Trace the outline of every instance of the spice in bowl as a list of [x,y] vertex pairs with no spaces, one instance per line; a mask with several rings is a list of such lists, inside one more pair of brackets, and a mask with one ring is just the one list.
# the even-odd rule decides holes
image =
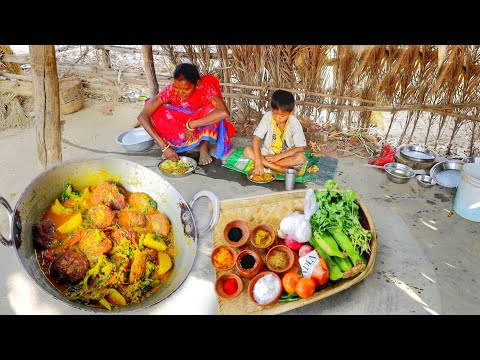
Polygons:
[[270,226],[265,224],[261,224],[254,228],[252,232],[252,236],[251,241],[252,245],[257,248],[266,248],[273,244],[275,237],[275,231]]
[[212,263],[214,267],[220,270],[226,270],[230,269],[234,266],[235,262],[235,257],[236,255],[233,249],[229,248],[225,246],[218,246],[213,250],[211,258]]
[[256,262],[255,259],[252,255],[248,254],[241,258],[240,263],[243,268],[247,270],[252,269]]
[[251,300],[255,303],[259,305],[264,306],[269,305],[275,302],[280,296],[282,292],[282,284],[279,276],[272,272],[267,271],[259,274],[254,278],[252,280],[249,285],[249,295]]
[[293,251],[284,245],[276,245],[269,250],[266,256],[266,261],[267,265],[270,270],[275,272],[280,273],[284,272],[288,270],[293,266],[295,258]]
[[219,297],[228,299],[233,298],[239,295],[243,289],[243,283],[241,278],[237,275],[233,273],[225,273],[219,277],[216,281],[215,286],[215,290]]
[[265,230],[258,230],[255,235],[254,240],[255,244],[261,247],[265,247],[269,245],[272,240],[272,238],[269,232]]
[[228,231],[228,239],[234,242],[237,242],[242,238],[243,234],[241,229],[237,227],[234,227]]
[[236,261],[236,268],[239,274],[243,277],[248,278],[252,278],[260,272],[264,266],[264,262],[261,256],[256,251],[249,249],[243,249],[238,255]]
[[281,269],[285,268],[288,264],[288,255],[283,251],[279,250],[275,250],[271,255],[269,259],[269,263],[272,267],[277,269]]
[[230,296],[234,294],[238,289],[238,285],[236,280],[232,278],[230,278],[223,282],[222,288],[225,293]]
[[241,220],[233,220],[228,223],[225,227],[223,233],[225,242],[230,246],[236,248],[243,246],[250,238],[250,230],[246,222]]

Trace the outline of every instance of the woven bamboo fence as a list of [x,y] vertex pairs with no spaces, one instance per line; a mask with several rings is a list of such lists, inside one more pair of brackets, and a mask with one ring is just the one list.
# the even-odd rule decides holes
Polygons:
[[[166,64],[171,72],[182,58],[187,58],[197,65],[201,73],[214,74],[220,78],[225,99],[231,111],[231,118],[240,134],[251,134],[264,112],[269,109],[269,101],[272,92],[280,88],[295,93],[297,105],[296,112],[306,129],[312,131],[329,128],[344,129],[368,129],[372,124],[373,114],[380,112],[386,119],[385,139],[391,140],[393,129],[397,127],[396,145],[411,142],[422,127],[423,143],[435,147],[442,145],[448,154],[452,149],[453,142],[460,132],[470,156],[479,151],[480,133],[479,127],[480,83],[480,46],[466,45],[443,46],[425,45],[385,45],[363,46],[326,45],[154,45],[154,56]],[[96,69],[97,75],[113,83],[120,82],[146,85],[144,74],[123,72],[114,69],[115,61],[106,60],[107,56],[103,56],[103,70]],[[84,46],[80,57],[86,60],[89,48],[106,53],[127,53],[140,57],[141,47],[127,47],[103,45]],[[71,67],[85,73],[92,70],[77,60]],[[172,79],[164,78],[159,80],[161,86]]]

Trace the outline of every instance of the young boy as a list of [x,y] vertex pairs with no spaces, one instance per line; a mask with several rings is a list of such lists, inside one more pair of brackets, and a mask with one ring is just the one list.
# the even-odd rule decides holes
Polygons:
[[[254,160],[255,175],[261,175],[266,167],[278,172],[284,172],[289,168],[297,167],[306,161],[306,157],[304,151],[307,147],[306,140],[302,127],[299,121],[293,114],[295,104],[295,100],[292,93],[282,90],[277,90],[272,94],[271,105],[272,110],[266,113],[255,130],[253,135],[253,147],[246,147],[242,155],[248,158]],[[263,142],[261,147],[262,138]]]

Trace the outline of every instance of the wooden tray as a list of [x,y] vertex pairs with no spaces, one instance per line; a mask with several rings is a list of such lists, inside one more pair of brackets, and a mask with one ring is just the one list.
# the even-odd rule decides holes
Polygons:
[[[212,241],[214,247],[225,243],[223,237],[223,230],[227,223],[233,220],[245,220],[251,229],[260,224],[265,223],[277,230],[282,219],[295,211],[303,212],[305,189],[301,189],[259,196],[255,196],[221,201],[220,218],[213,231]],[[253,304],[248,297],[247,291],[250,280],[242,277],[243,289],[238,297],[231,299],[223,299],[217,296],[218,300],[218,311],[219,315],[247,314],[251,315],[262,314],[277,314],[298,308],[315,302],[340,292],[359,282],[373,272],[377,246],[376,235],[372,219],[365,206],[358,200],[361,222],[364,227],[372,231],[372,238],[370,244],[371,254],[363,254],[367,260],[367,265],[364,271],[353,277],[341,280],[317,292],[313,296],[293,302],[279,303],[264,307]],[[249,242],[245,245],[236,249],[237,253],[244,248],[254,248]],[[215,270],[217,278],[226,271]],[[264,259],[267,251],[259,250]],[[226,272],[233,272],[239,275],[235,268]],[[281,240],[277,238],[276,242],[280,244]]]

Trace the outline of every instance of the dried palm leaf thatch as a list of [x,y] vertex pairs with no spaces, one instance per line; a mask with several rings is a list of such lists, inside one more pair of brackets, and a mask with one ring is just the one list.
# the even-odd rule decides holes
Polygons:
[[4,130],[10,128],[18,127],[19,128],[23,128],[31,126],[33,123],[32,119],[26,115],[22,106],[20,97],[14,97],[14,98],[9,101],[7,107],[6,115],[3,120],[0,124],[0,130]]
[[331,61],[330,59],[333,46],[329,45],[307,46],[302,45],[297,47],[294,61],[297,80],[297,88],[304,90],[304,92],[299,99],[307,102],[318,103],[318,107],[301,105],[299,111],[302,116],[309,117],[319,115],[321,105],[325,103],[333,103],[332,98],[319,97],[309,94],[310,92],[327,93],[332,91],[332,82]]
[[[352,93],[354,82],[353,75],[354,75],[357,62],[358,53],[353,50],[352,46],[337,46],[337,56],[338,60],[334,69],[335,79],[334,84],[335,94],[344,95]],[[337,111],[335,120],[337,127],[342,128],[342,122],[344,111],[342,110]],[[346,104],[346,101],[336,98],[335,104]],[[348,120],[349,124],[351,119],[349,115]]]
[[[260,90],[254,89],[239,88],[236,92],[242,96],[234,98],[234,106],[238,109],[235,121],[248,123],[251,122],[257,123],[261,118],[261,110],[268,108],[269,102],[268,86],[269,74],[265,66],[266,58],[265,54],[266,46],[244,45],[231,46],[231,50],[232,62],[236,65],[231,68],[232,78],[232,82],[236,83],[245,84],[261,88]],[[247,97],[243,97],[244,94],[258,96],[258,101]]]
[[[462,81],[464,74],[464,61],[465,52],[468,51],[466,46],[452,46],[447,49],[446,61],[444,61],[437,78],[435,84],[429,92],[427,96],[434,94],[438,94],[440,99],[440,103],[445,104],[450,104],[455,102],[461,96],[462,88]],[[445,125],[451,120],[449,116],[442,115],[438,123],[438,127],[434,147],[436,150],[442,134],[445,130]],[[456,132],[456,126],[452,129]]]
[[[231,83],[231,67],[229,59],[229,45],[217,45],[216,47],[218,63],[220,67],[217,72],[217,76],[220,78],[220,82],[227,83]],[[230,97],[225,99],[228,108],[232,110],[233,103],[233,99]],[[225,87],[221,90],[228,92],[232,92],[232,87]]]
[[265,65],[269,75],[269,85],[273,87],[282,88],[294,88],[296,82],[294,65],[297,58],[297,52],[300,46],[284,45],[280,46],[265,46],[265,58],[266,56]]
[[[474,156],[475,154],[475,140],[480,139],[480,131],[477,131],[477,129],[480,129],[480,123],[476,121],[472,121],[468,123],[471,131],[470,143],[469,144],[469,156]],[[476,112],[478,115],[478,111],[476,108]]]
[[351,46],[342,46],[337,46],[338,60],[337,65],[335,69],[335,87],[337,95],[344,95],[349,88],[353,85],[353,78],[357,61],[357,53],[353,51]]
[[[7,70],[8,71],[14,74],[23,74],[23,71],[19,64],[17,63],[4,62],[3,64]],[[0,45],[0,55],[6,54],[7,55],[15,55],[14,51],[13,51],[9,45]]]

